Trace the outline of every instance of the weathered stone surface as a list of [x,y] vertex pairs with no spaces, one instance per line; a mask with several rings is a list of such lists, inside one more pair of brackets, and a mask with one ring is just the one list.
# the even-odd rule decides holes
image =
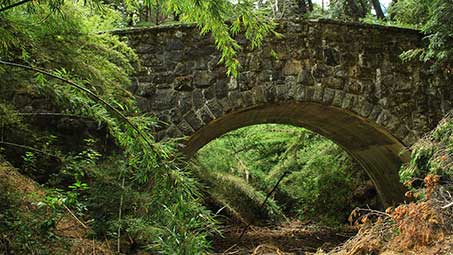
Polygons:
[[206,70],[202,71],[197,71],[194,76],[193,83],[198,87],[205,87],[209,86],[214,79],[213,75],[208,71]]
[[284,75],[296,75],[301,71],[302,67],[301,61],[292,59],[294,60],[287,61],[285,65],[282,70]]
[[191,111],[187,113],[186,114],[184,117],[185,121],[191,126],[193,130],[197,130],[201,128],[204,124],[198,116],[192,111]]
[[340,145],[363,166],[375,183],[384,202],[389,203],[401,198],[401,188],[398,181],[398,168],[407,158],[399,153],[405,148],[413,144],[422,133],[433,128],[446,112],[452,109],[453,94],[452,77],[437,76],[429,72],[429,67],[415,62],[403,63],[398,56],[405,50],[420,47],[422,35],[413,30],[321,20],[311,21],[297,19],[280,22],[276,30],[285,36],[281,38],[267,38],[262,47],[253,50],[245,44],[247,40],[239,40],[244,51],[237,55],[242,64],[237,78],[225,76],[225,67],[218,63],[220,56],[210,36],[200,36],[195,26],[181,25],[127,30],[115,32],[127,37],[130,45],[135,48],[141,60],[143,68],[137,72],[132,90],[137,95],[140,107],[144,110],[154,114],[169,126],[159,131],[156,137],[161,140],[167,136],[189,136],[185,148],[186,154],[191,155],[208,142],[226,132],[247,125],[270,122],[291,124],[306,127],[331,139]]

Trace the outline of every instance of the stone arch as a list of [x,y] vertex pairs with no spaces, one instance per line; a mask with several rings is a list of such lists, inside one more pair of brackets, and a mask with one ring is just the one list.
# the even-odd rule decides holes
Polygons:
[[188,139],[183,150],[190,157],[199,149],[212,140],[230,131],[249,125],[269,123],[287,124],[304,127],[332,140],[347,151],[366,171],[377,188],[380,197],[384,205],[388,206],[395,202],[403,200],[404,189],[399,180],[398,171],[401,163],[407,160],[407,154],[403,153],[406,147],[394,137],[385,129],[349,111],[336,107],[310,102],[301,102],[294,101],[290,102],[259,105],[230,112],[211,121],[193,133]]
[[399,153],[406,147],[412,145],[421,135],[433,128],[453,104],[453,90],[450,77],[435,76],[429,72],[429,68],[417,62],[403,63],[399,56],[403,51],[420,47],[422,35],[414,30],[323,20],[311,21],[297,19],[281,21],[276,29],[284,36],[280,38],[269,37],[259,49],[251,49],[243,36],[238,35],[238,40],[243,47],[238,57],[242,66],[237,78],[227,77],[225,67],[217,62],[220,57],[209,35],[201,36],[195,26],[179,25],[117,31],[115,33],[124,37],[136,51],[143,65],[134,78],[135,82],[131,88],[142,110],[158,117],[165,125],[155,130],[157,139],[189,136],[186,151],[189,155],[209,140],[229,130],[250,124],[273,122],[304,126],[333,140],[344,148],[365,167],[376,185],[383,202],[388,205],[403,198],[403,191],[398,179],[398,170],[405,157]]

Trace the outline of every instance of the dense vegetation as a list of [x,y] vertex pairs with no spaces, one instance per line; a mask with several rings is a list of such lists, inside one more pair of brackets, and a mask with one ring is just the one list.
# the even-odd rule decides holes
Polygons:
[[[226,207],[232,215],[242,220],[251,221],[255,218],[281,220],[285,217],[321,221],[325,223],[345,223],[351,210],[358,206],[363,207],[367,206],[376,207],[376,192],[367,181],[366,174],[342,149],[330,141],[305,129],[291,126],[269,124],[248,127],[231,132],[205,146],[198,154],[197,159],[200,165],[198,173],[199,179],[209,184],[207,190],[211,199],[221,207]],[[266,210],[259,212],[259,206],[279,178],[285,173],[286,177],[282,181],[277,192],[272,197]]]
[[[3,125],[2,142],[5,147],[4,153],[9,160],[22,169],[23,173],[45,185],[49,198],[44,202],[50,207],[63,212],[66,206],[86,222],[91,221],[95,235],[121,239],[124,232],[144,249],[169,251],[176,249],[198,251],[208,248],[205,232],[199,234],[198,229],[209,229],[212,221],[196,198],[197,191],[195,183],[186,173],[182,164],[178,162],[169,146],[157,144],[145,133],[155,124],[152,117],[140,114],[126,88],[135,57],[134,53],[115,37],[108,34],[95,34],[98,28],[108,28],[110,24],[100,23],[99,15],[92,15],[90,9],[75,4],[66,4],[62,13],[53,15],[45,8],[38,12],[15,9],[2,16],[2,34],[5,56],[14,61],[28,63],[51,70],[53,75],[76,82],[83,90],[39,74],[9,67],[2,69],[2,106],[2,121]],[[5,238],[12,240],[24,240],[19,250],[37,251],[33,245],[33,238],[40,236],[32,234],[28,240],[13,237],[21,234],[22,230],[8,227],[1,232],[14,234]],[[109,15],[103,22],[115,21],[115,15],[104,11],[101,15]],[[84,89],[94,93],[95,97],[85,94]],[[183,229],[166,228],[174,224]],[[112,105],[121,110],[111,111]]]
[[[39,184],[30,193],[26,204],[16,186],[0,180],[0,254],[54,254],[60,251],[51,245],[61,242],[61,251],[73,244],[57,232],[59,223],[65,217],[77,219],[76,223],[89,229],[87,235],[90,239],[108,243],[118,252],[133,253],[139,249],[160,254],[200,254],[210,249],[210,236],[219,229],[215,212],[208,209],[225,207],[228,215],[240,221],[259,224],[268,221],[278,222],[287,217],[331,223],[343,223],[352,208],[376,203],[372,195],[364,197],[360,189],[369,190],[362,170],[335,144],[304,129],[294,127],[273,125],[256,126],[234,131],[211,143],[200,151],[196,162],[189,164],[182,159],[172,142],[156,143],[152,136],[156,122],[154,117],[140,112],[127,88],[130,83],[129,76],[140,68],[136,54],[116,36],[101,32],[132,25],[146,25],[170,22],[197,22],[201,33],[211,33],[222,56],[221,62],[226,65],[229,75],[236,75],[240,64],[235,57],[240,48],[233,37],[243,30],[252,47],[259,47],[264,37],[273,35],[274,18],[279,18],[273,1],[182,0],[108,1],[65,1],[61,0],[25,1],[5,1],[0,1],[0,80],[1,168],[5,173],[19,170],[21,174]],[[422,1],[400,0],[391,5],[388,16],[380,16],[374,1],[346,1],[336,0],[325,11],[310,1],[298,1],[307,16],[404,25],[422,29],[427,35],[427,47],[406,53],[404,59],[419,59],[433,65],[433,70],[448,75],[452,70],[453,6],[449,0]],[[431,135],[432,139],[416,148],[410,165],[402,171],[403,179],[421,178],[428,173],[445,174],[451,178],[451,119]],[[284,173],[288,174],[263,210],[260,205],[269,190]],[[32,182],[24,181],[17,186],[33,186]],[[370,14],[373,8],[378,17]],[[434,149],[441,143],[441,150]]]

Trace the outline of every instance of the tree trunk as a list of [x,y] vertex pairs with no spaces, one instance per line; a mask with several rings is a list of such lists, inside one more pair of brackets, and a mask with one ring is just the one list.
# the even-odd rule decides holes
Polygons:
[[314,9],[313,6],[313,4],[312,0],[307,0],[308,5],[308,9],[311,13]]
[[383,11],[379,0],[371,0],[373,7],[373,8],[375,11],[377,18],[382,19],[386,18],[385,17],[384,13]]
[[155,21],[156,25],[159,25],[160,21],[159,17],[160,15],[160,10],[159,1],[156,1],[156,14]]
[[174,21],[180,21],[180,15],[175,12],[174,14],[173,12],[173,17]]
[[355,2],[355,0],[347,0],[348,7],[350,14],[350,15],[354,21],[358,21],[359,19],[359,10]]
[[359,21],[360,18],[364,18],[366,16],[367,12],[367,4],[361,0],[347,0],[347,3],[350,15],[354,21]]
[[302,15],[305,15],[303,14],[307,13],[307,6],[305,0],[299,0],[299,10]]
[[364,18],[367,14],[369,10],[370,12],[369,5],[369,0],[356,0],[356,4],[358,5],[359,12],[358,16],[361,18]]

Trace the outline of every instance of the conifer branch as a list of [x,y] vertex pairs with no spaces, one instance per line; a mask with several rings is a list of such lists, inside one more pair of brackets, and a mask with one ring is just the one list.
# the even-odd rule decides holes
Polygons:
[[121,112],[106,101],[88,89],[72,81],[42,69],[36,68],[29,66],[11,62],[4,61],[0,60],[0,64],[10,66],[16,67],[36,72],[46,75],[61,81],[70,85],[85,93],[94,100],[99,102],[103,104],[109,110],[115,114],[121,119],[128,125],[134,129],[154,151],[157,152],[154,145],[149,139],[146,134],[145,134],[134,124],[123,114]]
[[23,0],[18,2],[17,2],[13,4],[7,6],[0,9],[0,12],[3,12],[12,8],[25,4],[32,1],[33,0]]

